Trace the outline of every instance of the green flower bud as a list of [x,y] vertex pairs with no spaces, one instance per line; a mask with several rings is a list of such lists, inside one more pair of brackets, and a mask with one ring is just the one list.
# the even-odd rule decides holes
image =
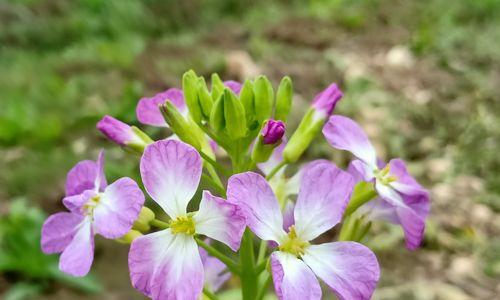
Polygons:
[[269,80],[264,76],[258,76],[254,83],[254,102],[255,112],[257,120],[261,123],[265,120],[271,117],[273,105],[274,93],[272,86]]
[[212,108],[214,102],[206,85],[205,80],[201,77],[199,78],[198,79],[198,100],[201,107],[202,115],[203,113],[203,118],[208,120],[210,117],[211,112]]
[[286,122],[289,113],[291,109],[293,93],[293,86],[290,77],[286,76],[281,80],[277,93],[275,110],[275,114],[274,118],[281,121]]
[[243,105],[240,101],[229,88],[225,88],[223,93],[224,105],[224,114],[225,126],[227,133],[232,139],[236,139],[244,137],[246,135],[247,131],[245,112],[245,109]]
[[212,99],[215,101],[222,95],[225,87],[223,82],[218,75],[219,74],[214,73],[211,75]]
[[315,113],[314,109],[310,108],[294,133],[288,142],[283,152],[283,156],[284,160],[288,163],[293,163],[297,161],[303,153],[308,147],[312,141],[321,130],[324,124],[324,119],[314,119]]
[[245,80],[239,95],[241,103],[243,104],[245,111],[247,125],[250,125],[255,119],[255,112],[254,95],[253,91],[254,87],[252,82],[249,80]]
[[194,71],[191,70],[183,74],[182,85],[184,96],[185,101],[189,111],[190,115],[196,123],[200,123],[202,119],[203,115],[202,113],[202,109],[198,100],[198,78]]
[[220,132],[225,128],[224,109],[224,97],[220,96],[215,102],[212,108],[212,110],[210,116],[210,125],[216,132]]
[[142,233],[136,230],[134,230],[132,229],[123,236],[120,238],[119,238],[115,240],[123,244],[130,244],[137,238],[143,235],[142,234]]
[[194,124],[193,124],[184,118],[178,110],[175,105],[168,101],[159,107],[166,121],[174,133],[183,141],[191,145],[198,150],[202,149],[201,148],[201,140],[205,137],[200,137],[198,133],[194,128],[199,128]]
[[155,219],[155,215],[153,211],[147,207],[143,206],[138,217],[134,223],[132,228],[141,232],[146,232],[150,230],[150,222]]

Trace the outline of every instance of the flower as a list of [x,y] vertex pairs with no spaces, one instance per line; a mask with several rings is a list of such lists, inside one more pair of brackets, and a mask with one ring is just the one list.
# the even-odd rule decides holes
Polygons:
[[116,239],[125,235],[131,228],[140,211],[144,201],[144,195],[136,183],[131,178],[121,178],[108,186],[103,171],[103,152],[101,151],[97,162],[87,160],[79,162],[68,172],[66,184],[66,196],[63,200],[63,204],[71,212],[61,212],[51,215],[44,223],[42,229],[41,247],[44,254],[61,253],[59,265],[60,270],[74,276],[85,276],[89,271],[93,260],[94,248],[94,235],[99,234],[109,239]]
[[388,164],[379,165],[374,147],[360,126],[352,120],[346,117],[334,115],[329,120],[323,129],[323,133],[329,143],[335,148],[348,151],[358,158],[350,163],[350,171],[358,174],[361,179],[368,182],[374,182],[375,189],[382,199],[367,204],[373,211],[373,215],[401,225],[405,235],[406,247],[412,250],[418,248],[422,241],[425,228],[425,220],[430,210],[430,203],[429,194],[408,172],[404,162],[400,159],[391,159]]
[[162,140],[149,145],[145,150],[141,159],[140,168],[141,175],[145,188],[153,200],[171,217],[170,228],[139,237],[132,242],[129,254],[129,265],[131,280],[134,287],[152,299],[197,299],[202,290],[204,281],[204,271],[200,254],[194,235],[201,234],[225,244],[235,251],[239,248],[241,239],[245,226],[245,218],[237,205],[231,202],[212,195],[207,191],[203,191],[199,211],[187,213],[187,206],[197,190],[202,172],[202,163],[200,155],[194,148],[182,142],[173,140]]
[[121,146],[129,146],[142,149],[149,143],[151,142],[150,138],[136,127],[129,126],[129,125],[114,118],[106,114],[96,125],[97,129],[103,133],[106,137]]
[[271,254],[271,266],[276,294],[281,299],[320,299],[322,293],[316,276],[322,279],[333,291],[339,299],[369,299],[379,278],[379,267],[375,255],[367,247],[355,242],[337,242],[313,245],[309,242],[340,222],[353,188],[354,182],[353,177],[329,162],[322,161],[315,163],[306,169],[302,176],[300,189],[294,211],[294,225],[290,226],[287,231],[283,230],[283,219],[278,202],[270,186],[260,174],[249,172],[234,175],[229,179],[227,195],[229,200],[239,204],[246,217],[248,226],[260,239],[277,242],[279,248]]
[[270,119],[266,123],[263,128],[261,132],[261,135],[263,139],[263,144],[267,145],[274,144],[280,142],[285,132],[285,125],[282,121]]

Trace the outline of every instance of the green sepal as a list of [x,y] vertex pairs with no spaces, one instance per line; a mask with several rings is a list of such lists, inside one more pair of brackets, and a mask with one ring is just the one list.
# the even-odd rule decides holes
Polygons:
[[216,101],[221,96],[223,92],[225,87],[223,82],[218,75],[219,74],[213,73],[211,76],[211,88],[212,93],[211,95],[213,100]]
[[225,128],[224,109],[224,99],[222,95],[215,101],[215,102],[212,108],[212,110],[210,116],[210,125],[215,132],[220,132]]
[[293,94],[293,87],[292,82],[290,77],[285,76],[281,81],[277,91],[275,111],[274,120],[280,120],[286,123],[288,115],[291,109]]
[[198,99],[204,119],[208,120],[210,117],[211,112],[212,108],[214,102],[206,85],[205,80],[201,77],[199,78],[198,79]]
[[198,100],[198,78],[194,71],[191,70],[183,74],[182,85],[184,96],[185,101],[189,111],[190,115],[196,123],[201,123],[202,117],[203,116],[201,107]]
[[235,140],[243,137],[247,134],[247,129],[245,113],[245,109],[243,105],[240,101],[229,88],[225,88],[223,93],[224,109],[224,114],[225,126],[227,133],[231,139]]
[[272,113],[274,94],[272,86],[269,80],[264,76],[258,76],[254,83],[254,102],[256,118],[261,124],[265,120],[270,118]]
[[200,138],[199,138],[198,134],[193,134],[194,132],[193,127],[197,126],[194,124],[190,124],[182,115],[175,106],[175,105],[168,101],[165,104],[160,106],[160,109],[166,121],[172,130],[179,138],[181,140],[191,145],[198,150],[202,149],[201,148]]
[[293,163],[297,161],[303,153],[309,146],[312,141],[318,134],[321,130],[324,124],[325,120],[323,119],[316,119],[314,110],[310,108],[304,117],[296,130],[288,142],[283,152],[283,156],[284,160],[288,163]]
[[[245,112],[247,124],[250,130],[250,125],[252,125],[256,120],[255,111],[254,94],[253,90],[254,88],[253,83],[249,80],[245,80],[245,81],[241,89],[239,97],[241,102],[245,108]],[[257,125],[258,127],[258,123],[257,121]]]

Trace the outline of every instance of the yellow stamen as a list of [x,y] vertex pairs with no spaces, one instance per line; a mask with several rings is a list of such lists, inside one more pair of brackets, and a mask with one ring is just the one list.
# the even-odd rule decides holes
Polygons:
[[193,235],[195,232],[195,225],[194,221],[191,216],[180,216],[175,219],[170,221],[170,225],[171,231],[173,234],[184,233],[189,235]]
[[309,245],[309,243],[301,240],[298,238],[294,225],[293,225],[291,226],[290,226],[288,235],[286,241],[279,246],[279,250],[285,252],[289,253],[297,257],[304,255],[305,251],[305,250]]

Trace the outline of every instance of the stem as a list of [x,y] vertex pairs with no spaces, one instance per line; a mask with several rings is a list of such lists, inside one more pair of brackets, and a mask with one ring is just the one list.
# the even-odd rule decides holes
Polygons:
[[266,176],[266,180],[271,180],[274,175],[283,167],[287,164],[285,161],[280,162],[276,167],[275,165],[274,169]]
[[219,300],[219,298],[213,293],[206,288],[204,286],[203,290],[203,294],[211,300]]
[[253,246],[253,237],[251,231],[247,228],[244,234],[240,250],[240,259],[242,270],[241,274],[242,296],[243,300],[255,300],[257,295],[258,277],[255,273],[255,258]]
[[266,269],[267,263],[267,261],[262,261],[262,262],[258,264],[255,268],[255,275],[257,276]]
[[209,255],[210,255],[217,258],[225,264],[229,270],[230,271],[235,274],[240,274],[240,271],[238,265],[230,258],[222,253],[218,250],[211,246],[207,244],[198,238],[195,238],[196,241],[198,245],[207,251]]
[[224,187],[224,186],[221,180],[216,171],[212,165],[206,165],[206,168],[208,172],[212,178],[219,186]]
[[170,225],[166,222],[161,221],[157,219],[155,219],[149,222],[150,225],[161,229],[166,229],[170,227]]
[[205,174],[202,174],[202,179],[211,186],[215,189],[216,189],[219,194],[224,197],[226,197],[226,192],[223,186],[220,185],[210,177]]
[[266,294],[268,288],[272,281],[272,276],[269,274],[267,274],[267,276],[257,295],[256,300],[262,300]]
[[216,161],[202,151],[199,151],[200,155],[203,159],[217,170],[226,176],[230,176],[231,175],[227,170],[226,168],[225,168]]
[[257,260],[257,264],[261,263],[264,259],[266,253],[267,247],[267,241],[263,240],[262,240],[260,244],[259,249]]
[[360,207],[364,204],[368,202],[377,196],[377,193],[375,189],[371,189],[358,194],[357,194],[355,189],[355,192],[346,209],[344,214],[344,218],[351,215],[353,213]]

